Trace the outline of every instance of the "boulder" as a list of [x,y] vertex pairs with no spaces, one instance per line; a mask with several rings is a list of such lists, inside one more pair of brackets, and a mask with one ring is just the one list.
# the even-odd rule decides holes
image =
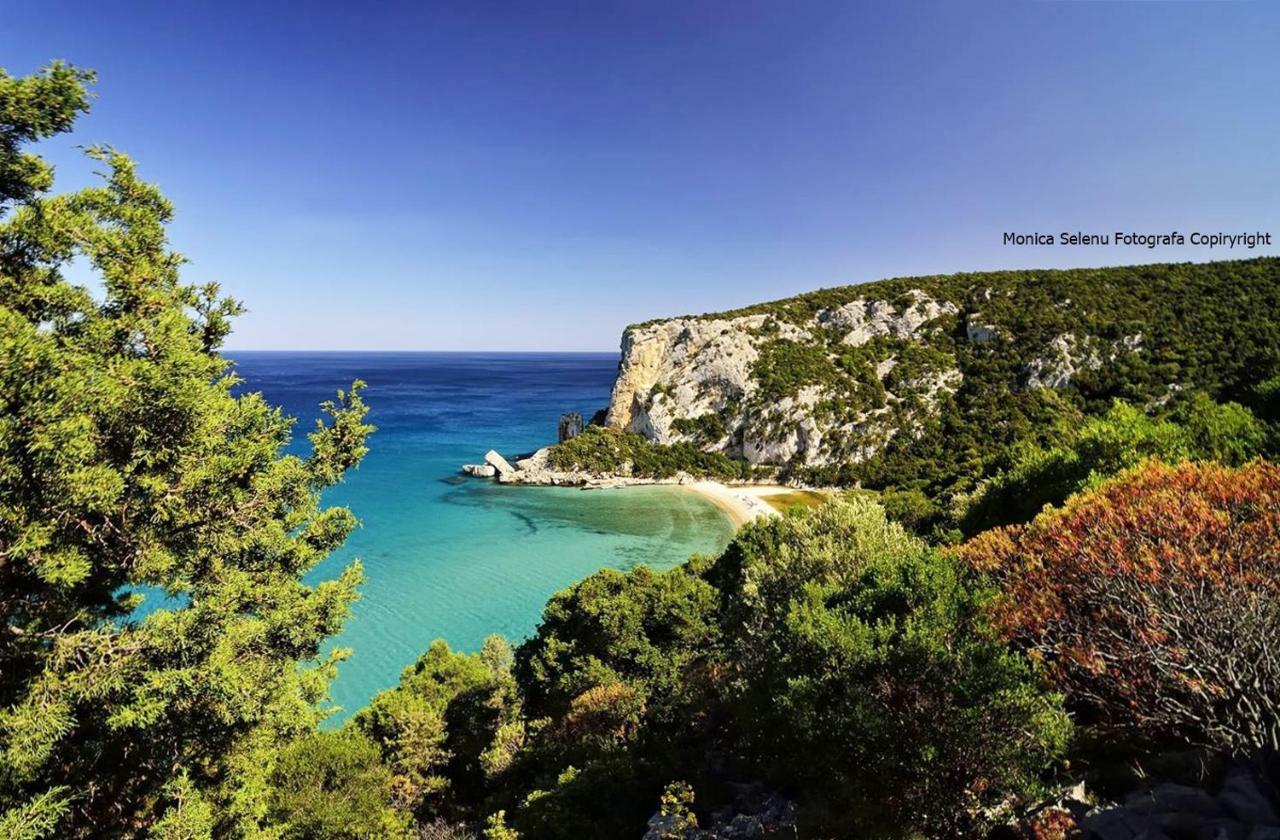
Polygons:
[[486,463],[484,464],[469,464],[463,465],[462,470],[464,474],[482,478],[494,478],[497,474],[497,469],[491,464]]
[[1199,785],[1165,782],[1154,784],[1147,790],[1133,793],[1121,804],[1103,805],[1089,812],[1079,824],[1085,840],[1132,840],[1136,838],[1210,838],[1226,840],[1280,840],[1280,827],[1275,784],[1257,766],[1244,761],[1236,761],[1228,768],[1225,778],[1216,793]]
[[998,329],[995,325],[980,323],[970,320],[966,325],[966,335],[969,341],[974,343],[981,344],[989,343],[995,340],[998,334]]
[[516,472],[515,468],[500,454],[494,450],[489,450],[484,457],[485,462],[494,468],[498,476],[509,476]]

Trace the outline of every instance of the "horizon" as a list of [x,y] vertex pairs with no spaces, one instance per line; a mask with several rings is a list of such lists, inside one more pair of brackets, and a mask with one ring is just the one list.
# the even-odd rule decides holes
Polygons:
[[187,282],[215,281],[249,308],[230,337],[228,350],[356,347],[368,350],[611,352],[626,325],[686,313],[723,311],[814,290],[904,276],[1242,258],[1280,253],[1274,245],[1252,251],[1192,247],[1003,245],[1004,232],[1280,232],[1280,174],[1272,164],[1280,100],[1252,95],[1252,82],[1280,73],[1280,6],[1238,4],[828,4],[711,6],[549,3],[527,8],[448,3],[363,10],[331,2],[277,14],[240,1],[210,8],[141,3],[125,16],[79,1],[59,4],[18,3],[0,23],[5,70],[22,76],[58,57],[97,71],[96,100],[74,133],[38,146],[57,168],[59,193],[89,183],[94,166],[75,147],[105,141],[129,153],[177,206],[171,241],[189,259]]

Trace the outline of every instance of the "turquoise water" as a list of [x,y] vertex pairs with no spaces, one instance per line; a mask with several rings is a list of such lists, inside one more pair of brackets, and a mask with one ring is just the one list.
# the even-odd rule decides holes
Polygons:
[[367,579],[351,619],[334,644],[355,649],[333,686],[333,700],[345,709],[339,720],[367,703],[377,691],[395,685],[401,672],[437,637],[462,650],[477,650],[485,636],[496,632],[516,641],[532,632],[549,595],[601,568],[672,567],[694,553],[719,552],[731,537],[732,527],[716,508],[700,496],[676,488],[649,487],[591,491],[503,486],[457,475],[461,463],[478,462],[490,447],[510,457],[553,441],[560,413],[577,410],[587,418],[606,403],[618,360],[615,354],[305,353],[238,353],[233,354],[246,390],[257,390],[298,418],[297,437],[313,425],[317,404],[357,377],[366,380],[371,422],[380,427],[370,440],[371,453],[345,483],[326,494],[326,503],[348,505],[363,523],[345,546],[308,574],[311,581],[332,577],[355,556],[363,560]]

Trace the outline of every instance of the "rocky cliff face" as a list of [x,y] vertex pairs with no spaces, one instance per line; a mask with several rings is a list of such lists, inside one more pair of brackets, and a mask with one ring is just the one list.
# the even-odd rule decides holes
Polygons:
[[802,466],[860,463],[885,450],[893,440],[914,437],[949,408],[955,416],[958,392],[967,388],[973,406],[989,400],[1032,406],[1028,392],[1082,394],[1092,400],[1114,393],[1147,393],[1151,399],[1177,385],[1143,336],[1147,320],[1164,331],[1146,297],[1159,285],[1159,273],[1147,272],[1134,281],[1131,272],[1164,266],[1084,272],[1011,272],[894,280],[825,291],[721,315],[673,318],[627,328],[622,338],[622,362],[605,423],[664,444],[686,441],[758,464]]
[[1045,444],[1121,399],[1160,415],[1195,393],[1264,409],[1280,370],[1280,256],[1246,260],[1039,271],[1002,271],[896,279],[829,289],[718,314],[674,318],[633,326],[623,336],[621,366],[605,419],[610,428],[639,434],[659,444],[683,444],[671,458],[687,462],[689,445],[751,464],[780,467],[778,478],[902,491],[899,502],[910,506],[916,493],[960,500],[1025,444]]
[[[621,363],[605,423],[612,428],[636,432],[660,444],[689,441],[761,464],[819,464],[867,456],[900,430],[903,418],[896,409],[910,402],[913,411],[928,411],[940,393],[954,392],[964,377],[947,354],[930,355],[923,365],[915,357],[935,336],[953,331],[960,309],[952,302],[936,300],[923,291],[913,290],[897,301],[860,297],[796,321],[766,313],[730,317],[678,318],[630,328],[623,334]],[[904,348],[912,346],[912,375],[893,377]]]
[[613,390],[605,425],[636,432],[658,442],[668,443],[683,436],[672,427],[677,420],[719,413],[752,389],[752,370],[759,357],[760,329],[768,320],[768,316],[760,315],[726,320],[681,318],[626,330],[622,340],[622,363]]

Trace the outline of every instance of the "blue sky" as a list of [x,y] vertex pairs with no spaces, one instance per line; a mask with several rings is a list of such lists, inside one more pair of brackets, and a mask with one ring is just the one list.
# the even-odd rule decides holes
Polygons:
[[66,188],[90,177],[73,145],[106,141],[130,153],[178,205],[172,240],[191,260],[189,280],[218,280],[250,307],[229,343],[230,348],[609,350],[626,324],[660,316],[729,308],[821,287],[901,275],[996,268],[1094,265],[1258,255],[1200,249],[1013,247],[1000,244],[1005,230],[1270,230],[1280,240],[1280,3],[1003,3],[505,2],[113,3],[7,0],[0,22],[0,65],[17,75],[60,57],[98,71],[97,101],[74,135],[44,145]]

